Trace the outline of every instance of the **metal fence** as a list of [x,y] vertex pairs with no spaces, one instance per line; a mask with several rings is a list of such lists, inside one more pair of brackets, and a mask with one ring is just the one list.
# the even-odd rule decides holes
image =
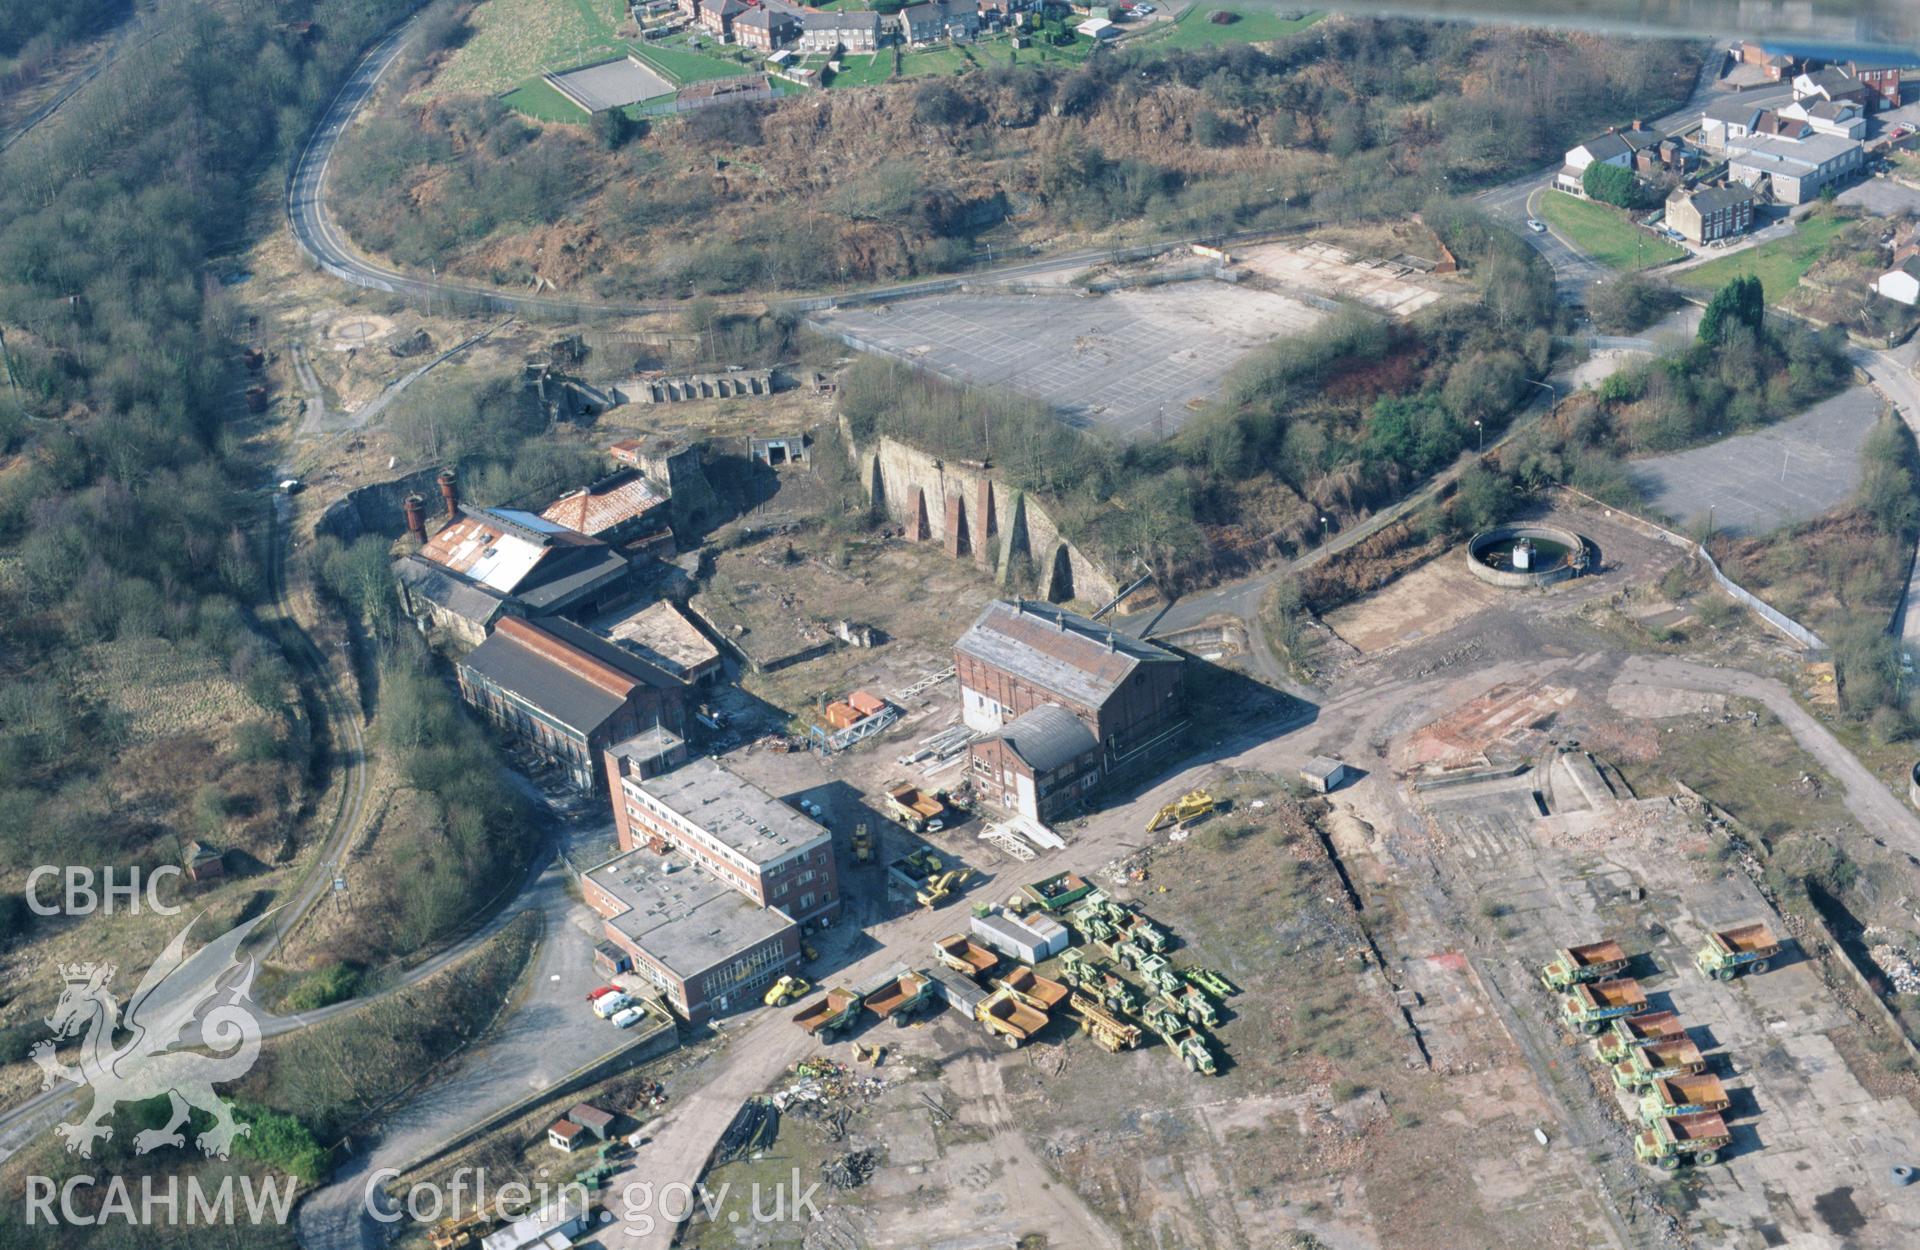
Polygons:
[[1828,645],[1813,631],[1764,602],[1728,577],[1700,543],[1564,485],[1559,490],[1591,505],[1602,508],[1664,542],[1702,560],[1707,566],[1716,582],[1730,597],[1753,612],[1764,622],[1790,640],[1810,651],[1826,651]]

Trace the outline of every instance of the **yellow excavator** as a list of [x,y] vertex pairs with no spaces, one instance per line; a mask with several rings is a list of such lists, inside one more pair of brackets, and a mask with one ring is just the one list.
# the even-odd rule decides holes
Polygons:
[[1207,790],[1197,789],[1187,793],[1175,802],[1162,807],[1147,823],[1146,832],[1151,833],[1171,825],[1182,825],[1206,815],[1215,808],[1215,799]]
[[930,879],[915,896],[921,906],[930,909],[937,907],[948,899],[954,891],[964,886],[974,873],[971,868],[943,871]]

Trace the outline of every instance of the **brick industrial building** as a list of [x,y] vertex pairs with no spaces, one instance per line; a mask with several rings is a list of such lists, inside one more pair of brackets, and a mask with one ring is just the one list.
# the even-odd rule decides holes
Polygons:
[[606,939],[688,1019],[697,1021],[754,1002],[758,990],[798,961],[802,926],[831,921],[840,911],[839,883],[830,831],[712,759],[699,759],[662,772],[672,757],[656,754],[661,744],[646,735],[608,751],[606,765],[621,853],[583,875],[583,896],[602,918]]
[[619,844],[624,851],[644,846],[657,853],[674,850],[759,906],[783,908],[802,924],[837,916],[841,899],[830,831],[712,759],[699,759],[659,776],[645,777],[629,767],[627,759],[610,756],[607,765]]
[[956,667],[965,725],[984,735],[969,747],[971,778],[987,801],[1035,820],[1050,820],[1097,788],[1105,778],[1166,753],[1175,743],[1186,723],[1181,693],[1184,661],[1173,651],[1122,634],[1089,619],[1048,604],[1001,600],[990,603],[956,645]]
[[607,939],[628,957],[635,972],[653,983],[677,1012],[693,1022],[756,1002],[758,990],[799,960],[800,927],[780,908],[763,908],[713,875],[696,869],[681,855],[660,856],[641,848],[624,853],[587,871],[582,878],[583,898],[601,916]]
[[490,637],[457,666],[461,697],[506,732],[564,770],[575,787],[589,791],[596,786],[606,751],[613,745],[657,726],[676,736],[684,733],[686,687],[666,672],[564,620],[533,621],[504,616]]

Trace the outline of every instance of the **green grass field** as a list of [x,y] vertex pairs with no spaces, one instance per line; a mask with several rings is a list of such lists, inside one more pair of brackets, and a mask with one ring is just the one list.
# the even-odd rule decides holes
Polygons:
[[557,122],[584,122],[589,119],[580,108],[542,78],[534,78],[500,98],[509,107],[538,120]]
[[[1127,42],[1124,46],[1167,48],[1193,48],[1231,42],[1249,43],[1274,40],[1299,32],[1322,20],[1326,14],[1311,11],[1297,19],[1289,20],[1270,10],[1225,4],[1208,4],[1203,1],[1195,4],[1177,19],[1169,36],[1155,32]],[[1212,23],[1208,17],[1217,10],[1236,14],[1238,20],[1224,25]]]
[[[893,73],[893,57],[890,50],[868,55],[849,55],[841,59],[841,70],[828,85],[829,88],[871,86],[887,81]],[[807,61],[817,72],[824,68],[826,57],[816,56]]]
[[1623,210],[1578,198],[1559,191],[1548,191],[1540,208],[1541,217],[1582,252],[1610,268],[1622,270],[1638,270],[1676,260],[1688,254],[1684,250],[1655,236],[1632,223]]
[[1674,276],[1675,285],[1700,292],[1716,291],[1737,277],[1759,275],[1769,302],[1780,300],[1793,290],[1826,249],[1829,242],[1849,224],[1848,219],[1818,213],[1803,220],[1791,236],[1712,261]]
[[749,68],[737,62],[706,54],[685,46],[678,46],[672,41],[632,45],[633,53],[659,70],[666,76],[680,85],[747,73]]
[[613,36],[625,10],[621,0],[491,0],[476,7],[469,21],[473,33],[418,95],[422,97],[458,92],[474,92],[495,95],[515,89],[545,71],[564,68],[625,51],[625,45]]

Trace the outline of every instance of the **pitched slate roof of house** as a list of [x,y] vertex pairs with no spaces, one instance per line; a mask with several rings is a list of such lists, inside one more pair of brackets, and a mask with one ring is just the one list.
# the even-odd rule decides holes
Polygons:
[[855,30],[878,31],[882,15],[873,11],[809,11],[802,14],[801,21],[803,28],[810,31],[838,31]]
[[1676,193],[1676,198],[1688,199],[1697,210],[1704,215],[1756,200],[1755,192],[1743,185],[1735,184],[1728,186],[1699,188],[1691,192]]
[[1619,156],[1630,156],[1644,149],[1656,146],[1666,137],[1655,130],[1642,128],[1617,130],[1597,137],[1581,145],[1598,160],[1606,160]]

